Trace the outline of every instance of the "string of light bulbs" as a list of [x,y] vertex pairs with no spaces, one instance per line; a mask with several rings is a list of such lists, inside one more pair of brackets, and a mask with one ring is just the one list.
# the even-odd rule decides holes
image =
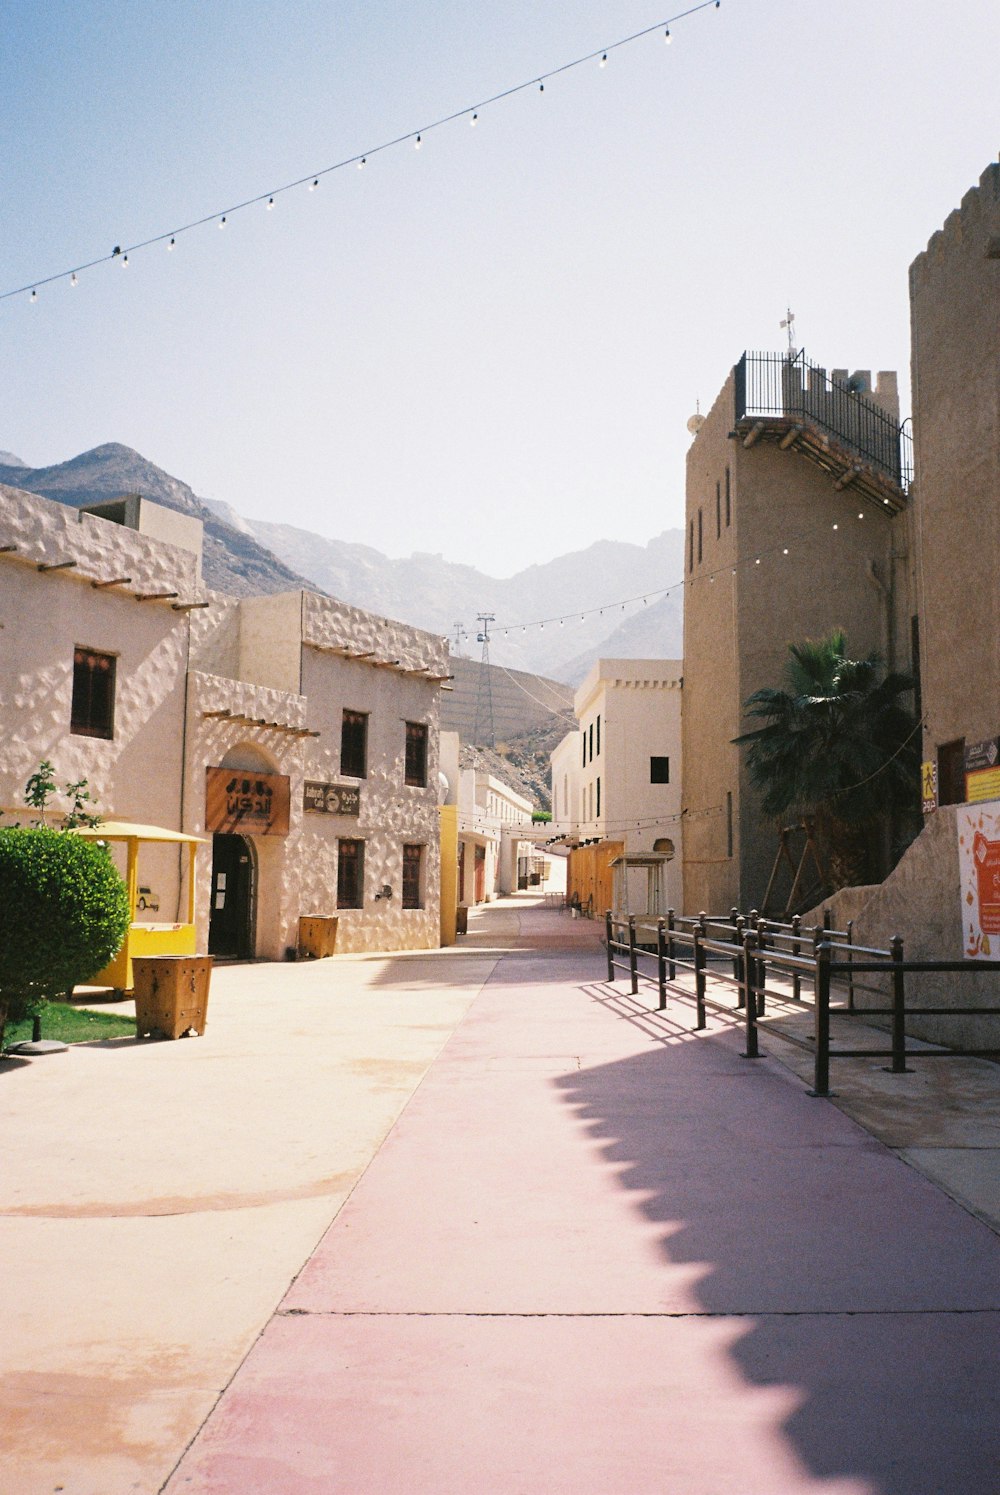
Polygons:
[[75,288],[84,272],[116,260],[126,269],[135,253],[163,243],[169,251],[174,249],[180,236],[213,223],[223,230],[234,215],[263,204],[271,210],[280,196],[304,187],[315,192],[324,178],[353,166],[363,170],[370,160],[387,151],[410,143],[417,151],[432,132],[465,118],[473,128],[478,124],[481,111],[528,90],[544,92],[546,84],[555,78],[595,61],[604,68],[612,53],[661,31],[667,44],[672,40],[671,27],[704,10],[721,8],[721,0],[703,0],[670,17],[482,99],[350,156],[233,204],[126,246],[117,243],[111,251],[59,272],[32,280],[19,287],[0,293],[0,301],[28,294],[31,302],[38,301],[38,289],[63,280]]
[[[496,626],[491,633],[492,638],[554,626],[561,627],[578,620],[583,623],[588,618],[626,610],[629,606],[649,603],[691,586],[714,582],[717,577],[727,575],[736,576],[741,568],[751,575],[768,559],[790,556],[793,544],[803,536],[791,535],[787,544],[783,542],[755,552],[744,560],[734,563],[729,561],[710,570],[700,569],[662,588],[650,589],[623,599],[544,618],[522,623],[514,623]],[[452,634],[456,642],[479,637],[470,629],[463,629]],[[847,520],[836,520],[830,524],[831,534],[846,528]],[[866,516],[865,509],[857,510],[856,521],[863,521]],[[555,708],[548,708],[555,714],[560,714]],[[808,537],[811,542],[814,537],[811,532]]]

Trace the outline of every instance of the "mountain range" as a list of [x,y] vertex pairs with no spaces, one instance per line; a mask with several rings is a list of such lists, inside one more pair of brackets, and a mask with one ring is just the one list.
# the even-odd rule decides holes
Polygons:
[[682,645],[683,530],[669,528],[643,546],[626,539],[603,540],[499,579],[430,551],[395,560],[368,546],[324,536],[284,524],[248,519],[225,503],[201,498],[188,486],[125,445],[110,442],[49,468],[29,468],[10,452],[0,452],[0,482],[78,507],[132,492],[203,519],[205,529],[203,572],[208,586],[239,597],[310,586],[356,605],[450,637],[456,654],[479,659],[483,649],[477,614],[491,614],[490,662],[576,685],[597,657],[680,657]]

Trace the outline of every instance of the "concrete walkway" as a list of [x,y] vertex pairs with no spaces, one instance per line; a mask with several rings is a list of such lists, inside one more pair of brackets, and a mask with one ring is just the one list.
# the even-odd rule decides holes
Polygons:
[[1000,1068],[961,1060],[934,1068],[979,1075],[960,1126],[919,1103],[893,1124],[890,1094],[873,1103],[861,1060],[837,1087],[875,1129],[886,1116],[902,1159],[832,1104],[811,1099],[766,1034],[767,1060],[743,1061],[739,1032],[720,1024],[696,1038],[687,1002],[654,1014],[655,997],[607,987],[599,927],[520,897],[473,913],[468,937],[453,951],[216,970],[205,1037],[173,1043],[102,1042],[28,1064],[0,1063],[0,1263],[5,1287],[0,1355],[3,1495],[234,1492],[277,1495],[571,1492],[575,1495],[922,1495],[993,1490],[998,1460],[1000,1237],[919,1173],[922,1132],[947,1187],[1000,1115]]
[[513,932],[510,909],[492,911],[485,921],[506,919],[510,946],[167,1485],[170,1495],[331,1492],[622,1495],[923,1495],[994,1490],[1000,1461],[1000,1240],[995,1233],[777,1062],[742,1060],[739,1033],[722,1027],[695,1038],[684,1005],[654,1019],[608,991],[594,926],[524,907]]

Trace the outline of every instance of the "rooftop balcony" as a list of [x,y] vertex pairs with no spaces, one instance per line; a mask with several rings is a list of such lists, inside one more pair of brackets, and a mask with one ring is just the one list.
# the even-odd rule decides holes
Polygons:
[[852,488],[895,512],[905,507],[912,475],[912,439],[906,423],[898,424],[897,415],[872,398],[866,376],[831,375],[799,354],[794,357],[773,353],[745,352],[735,367],[735,434],[747,449],[761,439],[775,443],[783,450],[795,449],[832,475],[837,490]]

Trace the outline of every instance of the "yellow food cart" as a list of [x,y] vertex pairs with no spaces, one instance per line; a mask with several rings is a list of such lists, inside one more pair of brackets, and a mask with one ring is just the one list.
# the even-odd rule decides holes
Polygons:
[[[89,840],[126,843],[127,851],[126,883],[130,910],[130,924],[123,945],[112,961],[86,984],[131,992],[134,986],[132,962],[135,957],[170,955],[193,955],[195,951],[195,862],[197,846],[204,843],[204,838],[154,826],[126,822],[106,821],[94,827],[76,828],[72,833]],[[169,843],[188,845],[189,851],[186,922],[136,922],[140,895],[138,872],[139,847],[141,843]]]

